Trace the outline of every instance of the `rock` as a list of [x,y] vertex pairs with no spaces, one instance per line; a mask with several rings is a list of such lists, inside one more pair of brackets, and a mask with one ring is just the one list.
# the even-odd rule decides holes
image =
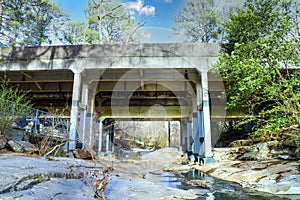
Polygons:
[[286,160],[295,160],[299,159],[299,158],[295,152],[296,151],[293,151],[287,148],[283,149],[279,149],[279,148],[274,147],[270,149],[272,150],[271,151],[272,157],[281,159]]
[[270,142],[263,142],[265,143],[260,143],[250,146],[247,150],[239,159],[242,160],[268,160],[272,159],[272,155],[270,151],[269,146],[269,145],[273,144]]
[[188,185],[199,187],[206,189],[208,189],[212,186],[208,186],[211,185],[205,180],[190,180],[186,182],[184,182]]
[[112,199],[110,200],[119,199],[141,200],[150,199],[156,199],[154,200],[163,199],[196,199],[197,195],[195,191],[191,190],[184,190],[173,188],[163,186],[152,182],[145,179],[132,180],[128,180],[121,178],[115,177],[111,177],[110,182],[106,188],[105,192],[106,196],[105,195],[106,199]]
[[93,180],[89,172],[94,167],[98,167],[92,163],[69,158],[58,158],[54,161],[49,161],[48,159],[41,157],[23,156],[4,154],[0,154],[0,199],[3,200],[15,199],[24,200],[47,199],[74,199],[91,200],[95,199],[93,189],[91,186]]
[[279,195],[297,195],[297,197],[300,197],[300,176],[299,171],[300,161],[266,160],[268,161],[222,161],[212,164],[202,165],[204,166],[196,165],[192,167],[196,169],[204,172],[214,177],[228,181],[239,183],[242,187],[251,188],[260,191],[274,194]]
[[26,153],[30,154],[38,152],[38,150],[34,145],[29,142],[25,141],[17,141],[9,140],[7,144],[11,150],[12,149],[14,152],[19,153]]
[[179,158],[179,164],[186,165],[189,163],[189,157],[186,155],[182,156]]
[[231,160],[235,160],[242,155],[247,151],[247,148],[245,147],[232,147],[230,148],[214,148],[213,153],[213,158],[217,161]]
[[24,153],[32,154],[33,153],[37,153],[39,151],[37,147],[31,143],[26,141],[18,141],[19,144],[21,144],[24,150]]
[[7,139],[3,136],[0,136],[0,150],[5,148],[7,143]]
[[11,140],[7,143],[9,148],[10,148],[15,152],[19,153],[23,153],[23,149],[24,150],[21,145],[17,142],[12,140]]
[[177,148],[168,147],[166,148],[165,148],[148,153],[141,156],[141,160],[138,165],[139,165],[140,168],[145,168],[151,171],[159,170],[165,168],[163,167],[168,167],[177,165],[176,161],[178,161],[182,154],[182,152],[179,152]]
[[83,149],[77,149],[73,151],[73,154],[75,158],[82,159],[93,159],[96,155],[95,151],[91,150]]
[[165,167],[164,166],[163,171],[172,172],[178,172],[176,171],[184,172],[189,171],[193,169],[191,166],[187,165],[181,165],[177,166]]
[[253,140],[251,139],[247,139],[242,140],[236,140],[232,142],[227,146],[229,147],[237,147],[248,146],[253,145]]

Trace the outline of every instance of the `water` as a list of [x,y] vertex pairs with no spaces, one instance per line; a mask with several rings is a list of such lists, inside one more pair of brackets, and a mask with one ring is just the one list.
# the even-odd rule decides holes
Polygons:
[[[260,192],[254,190],[243,188],[239,185],[235,183],[229,182],[214,178],[197,170],[193,170],[186,173],[178,173],[180,174],[169,172],[159,172],[155,174],[159,180],[160,184],[170,187],[175,188],[183,189],[185,190],[192,189],[196,192],[199,197],[198,200],[234,200],[232,199],[241,200],[270,200],[268,199],[276,200],[291,199],[295,198],[289,198],[285,196],[274,195],[266,193]],[[205,180],[208,184],[210,186],[209,189],[205,189],[195,186],[190,186],[185,183],[190,180]]]

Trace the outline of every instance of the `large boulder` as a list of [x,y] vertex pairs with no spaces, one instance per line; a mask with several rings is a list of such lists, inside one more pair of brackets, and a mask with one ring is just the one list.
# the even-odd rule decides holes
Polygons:
[[38,152],[38,150],[34,145],[29,142],[25,141],[19,141],[9,140],[7,144],[9,148],[13,150],[15,152],[19,153],[23,153],[32,154]]
[[74,157],[80,159],[93,159],[96,155],[95,151],[91,150],[83,149],[75,149],[73,152]]
[[247,150],[239,159],[242,160],[267,160],[272,159],[272,154],[271,154],[269,146],[272,145],[272,142],[262,142],[264,143],[260,143],[250,146]]

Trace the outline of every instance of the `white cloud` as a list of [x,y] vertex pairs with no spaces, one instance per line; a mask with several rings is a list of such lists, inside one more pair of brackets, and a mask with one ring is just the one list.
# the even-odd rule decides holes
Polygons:
[[164,0],[165,3],[172,3],[173,0]]
[[[155,8],[154,6],[150,6],[148,5],[144,6],[144,1],[142,0],[138,0],[135,2],[129,2],[125,3],[125,6],[134,12],[135,11],[139,14],[143,14],[147,16],[155,15]],[[171,0],[166,0],[169,1]]]

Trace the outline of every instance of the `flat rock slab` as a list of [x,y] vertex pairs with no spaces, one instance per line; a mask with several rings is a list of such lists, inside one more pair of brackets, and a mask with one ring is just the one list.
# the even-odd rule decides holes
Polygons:
[[[11,200],[9,199],[26,200],[55,199],[69,200],[94,200],[93,184],[95,179],[93,175],[95,169],[102,170],[107,165],[97,163],[97,165],[91,161],[81,160],[73,158],[66,158],[60,157],[49,160],[42,157],[37,157],[18,155],[2,154],[0,157],[0,200]],[[140,200],[159,199],[194,199],[198,197],[193,190],[184,190],[172,188],[155,183],[145,179],[134,177],[129,178],[119,177],[112,174],[109,178],[109,182],[105,190],[105,196],[107,200],[113,200],[117,199],[132,200],[136,199]]]
[[93,190],[91,186],[92,181],[90,178],[91,171],[94,167],[93,163],[83,161],[70,158],[58,158],[52,161],[42,157],[36,157],[4,155],[0,155],[0,199],[22,199],[26,200],[33,199],[50,199],[54,197],[58,197],[55,199],[94,199]]
[[295,195],[300,198],[300,176],[299,171],[300,161],[292,161],[272,160],[267,161],[220,161],[213,164],[209,164],[201,166],[197,165],[192,167],[196,169],[204,172],[210,175],[224,180],[238,183],[244,187],[248,187],[264,192],[280,195]]
[[163,186],[144,179],[130,180],[115,177],[110,180],[110,183],[105,190],[106,198],[112,200],[116,199],[123,200],[142,200],[169,199],[167,198],[174,199],[196,199],[197,197],[194,190],[182,190],[174,188],[166,187]]

